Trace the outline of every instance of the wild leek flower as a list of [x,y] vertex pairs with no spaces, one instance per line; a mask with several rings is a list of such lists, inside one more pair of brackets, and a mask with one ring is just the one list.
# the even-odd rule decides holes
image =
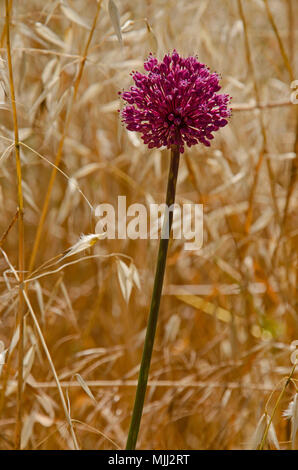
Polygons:
[[210,72],[208,68],[194,57],[181,58],[175,49],[171,55],[166,55],[161,63],[151,54],[144,64],[147,75],[137,72],[131,73],[136,86],[131,86],[130,91],[119,93],[126,104],[121,113],[122,119],[128,130],[140,132],[144,142],[149,148],[166,146],[171,149],[171,160],[168,178],[166,204],[169,210],[165,212],[162,234],[160,241],[152,296],[147,328],[135,400],[127,442],[126,449],[134,449],[136,445],[144,403],[156,329],[163,283],[169,239],[165,234],[170,234],[173,220],[173,205],[175,201],[176,184],[178,173],[180,154],[184,152],[184,145],[190,146],[201,143],[209,147],[210,141],[214,137],[212,133],[228,123],[227,118],[231,115],[228,106],[230,98],[227,94],[216,94],[220,89],[218,74]]
[[214,137],[212,133],[228,123],[227,118],[231,115],[228,106],[230,97],[226,94],[216,94],[220,89],[218,74],[210,72],[206,65],[200,62],[194,57],[183,58],[174,50],[171,56],[166,54],[161,63],[151,55],[143,65],[148,74],[143,74],[135,71],[132,75],[135,85],[126,92],[120,93],[121,97],[128,103],[122,111],[122,118],[128,130],[140,132],[144,142],[149,148],[165,146],[169,148],[176,144],[180,152],[184,153],[184,144],[190,146],[200,143],[210,147],[210,142]]

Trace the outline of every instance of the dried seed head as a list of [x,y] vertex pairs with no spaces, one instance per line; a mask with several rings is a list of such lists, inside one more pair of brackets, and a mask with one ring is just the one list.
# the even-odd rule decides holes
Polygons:
[[81,235],[79,241],[76,243],[74,245],[64,252],[62,259],[66,258],[67,257],[72,256],[89,248],[95,244],[98,240],[104,238],[106,234],[94,234],[84,235],[85,234]]
[[[270,416],[266,413],[264,413],[261,417],[257,425],[257,427],[249,445],[249,449],[255,450],[259,449],[259,448],[262,443],[264,435],[265,432],[270,420]],[[268,432],[267,439],[270,444],[277,449],[280,449],[279,443],[276,434],[274,426],[272,422],[271,423]]]
[[267,421],[267,414],[264,413],[261,417],[257,425],[256,429],[250,442],[248,448],[252,450],[257,450],[260,445],[262,441],[263,436],[266,429]]
[[294,398],[289,404],[288,408],[283,412],[283,416],[286,418],[291,420],[291,434],[292,448],[294,448],[295,440],[298,428],[298,393],[296,393]]

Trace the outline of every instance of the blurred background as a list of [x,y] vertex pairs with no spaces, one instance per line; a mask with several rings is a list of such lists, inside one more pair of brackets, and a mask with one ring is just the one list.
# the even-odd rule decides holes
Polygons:
[[[158,245],[158,240],[99,240],[93,247],[62,260],[61,254],[78,242],[80,235],[94,233],[96,222],[92,209],[102,202],[117,205],[117,196],[126,195],[128,204],[164,203],[170,151],[147,148],[137,134],[125,131],[117,111],[122,105],[117,93],[132,86],[131,70],[143,71],[143,62],[151,51],[160,59],[175,48],[182,56],[195,55],[221,76],[222,92],[231,94],[233,111],[229,125],[217,132],[210,148],[198,145],[186,150],[181,159],[176,202],[204,204],[204,243],[200,251],[185,251],[182,240],[173,240],[170,244],[162,302],[138,447],[144,449],[243,449],[253,446],[254,432],[266,406],[270,415],[281,389],[291,371],[291,343],[298,339],[297,284],[297,109],[292,83],[297,77],[298,4],[293,0],[201,0],[154,0],[101,2],[99,11],[96,0],[28,1],[10,0],[11,48],[19,129],[25,214],[25,269],[32,279],[26,284],[28,295],[60,381],[81,449],[112,449],[125,447],[150,302]],[[17,348],[16,317],[18,301],[17,281],[8,264],[18,269],[17,195],[13,124],[6,51],[5,2],[0,0],[0,248],[0,337],[3,362],[0,366],[0,449],[13,448],[17,397]],[[72,449],[73,443],[54,378],[31,315],[26,310],[25,327],[22,447],[28,449]],[[274,430],[264,448],[291,448],[290,422],[281,415],[295,395],[295,379],[286,389],[273,418]],[[37,229],[57,156],[60,170],[55,175],[37,249],[33,252]]]

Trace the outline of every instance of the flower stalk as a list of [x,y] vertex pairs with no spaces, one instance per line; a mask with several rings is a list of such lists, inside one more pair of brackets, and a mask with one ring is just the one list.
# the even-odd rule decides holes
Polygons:
[[171,147],[171,159],[168,177],[166,200],[166,205],[168,209],[165,213],[162,231],[162,235],[160,239],[154,283],[148,322],[142,358],[140,368],[134,406],[129,431],[126,447],[127,450],[134,450],[136,446],[143,409],[151,360],[156,330],[159,310],[162,290],[165,270],[168,247],[173,218],[173,211],[171,208],[175,201],[176,186],[180,156],[179,148],[176,144]]

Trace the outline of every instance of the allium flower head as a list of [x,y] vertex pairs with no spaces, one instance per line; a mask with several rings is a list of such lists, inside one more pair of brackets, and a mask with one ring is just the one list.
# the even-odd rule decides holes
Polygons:
[[143,140],[149,148],[165,146],[169,148],[176,144],[183,153],[185,142],[189,147],[199,142],[210,147],[210,140],[215,137],[211,134],[228,123],[227,119],[231,112],[228,108],[230,97],[226,94],[217,94],[220,89],[218,74],[210,72],[206,65],[201,63],[194,57],[183,58],[174,50],[172,55],[166,55],[160,63],[151,53],[144,65],[147,75],[136,71],[132,74],[135,84],[128,92],[119,93],[127,104],[122,111],[122,118],[128,130],[140,132]]

